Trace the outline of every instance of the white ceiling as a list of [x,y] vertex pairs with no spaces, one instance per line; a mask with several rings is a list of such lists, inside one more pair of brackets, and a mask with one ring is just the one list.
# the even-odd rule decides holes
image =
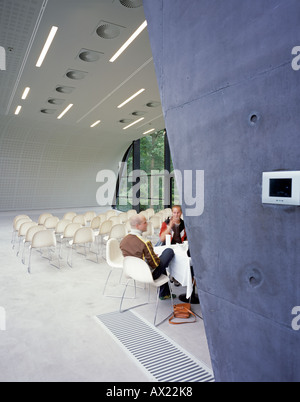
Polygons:
[[[110,59],[121,46],[145,20],[143,7],[129,8],[121,4],[121,0],[0,0],[0,46],[6,49],[6,70],[0,72],[0,126],[9,124],[11,133],[15,126],[16,130],[34,128],[40,130],[41,135],[49,135],[49,131],[56,135],[70,137],[73,133],[77,142],[91,141],[90,145],[109,147],[118,145],[119,151],[127,146],[131,141],[141,137],[144,132],[152,128],[159,130],[165,127],[161,106],[155,107],[147,107],[150,102],[160,102],[160,98],[147,30],[146,29],[115,63],[109,63]],[[98,36],[96,30],[102,20],[120,26],[120,35],[113,39],[105,39]],[[58,31],[48,54],[41,68],[34,67],[52,26],[58,26]],[[102,53],[98,62],[83,62],[78,56],[82,48]],[[123,119],[134,121],[140,118],[131,114],[135,112],[143,112],[145,119],[140,123],[125,131],[123,129],[126,125],[119,122]],[[145,88],[145,92],[120,110],[117,106],[141,88]],[[77,70],[87,73],[84,79],[72,80],[65,75],[70,70]],[[75,87],[72,94],[63,94],[56,91],[56,86],[66,86]],[[75,105],[60,121],[56,118],[71,103]],[[28,99],[20,100],[25,87],[31,87]],[[62,105],[54,105],[47,102],[51,98],[63,100]],[[16,117],[14,113],[18,105],[22,105],[21,113]],[[53,109],[53,114],[42,114],[41,109]],[[100,119],[102,123],[93,129],[89,126]],[[125,0],[129,5],[133,3],[140,4],[141,0]]]

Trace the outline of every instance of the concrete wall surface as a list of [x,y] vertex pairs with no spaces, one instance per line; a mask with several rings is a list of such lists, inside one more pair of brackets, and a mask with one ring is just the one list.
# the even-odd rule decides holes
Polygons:
[[[300,71],[295,70],[295,55],[291,54],[295,46],[300,46],[299,28],[300,14],[300,0],[144,0],[144,5],[174,165],[179,171],[190,170],[194,172],[194,188],[197,170],[204,170],[204,213],[200,216],[185,217],[216,381],[300,381],[300,332],[292,328],[293,308],[300,305],[300,242],[299,207],[261,204],[262,172],[277,170],[300,170],[299,135],[300,120],[299,105]],[[183,199],[183,208],[187,209],[187,201]]]

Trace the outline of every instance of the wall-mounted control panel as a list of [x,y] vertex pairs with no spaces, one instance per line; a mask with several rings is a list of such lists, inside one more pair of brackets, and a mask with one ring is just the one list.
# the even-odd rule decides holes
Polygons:
[[278,171],[274,172],[263,172],[262,195],[262,202],[268,204],[285,205],[289,205],[300,206],[300,171]]

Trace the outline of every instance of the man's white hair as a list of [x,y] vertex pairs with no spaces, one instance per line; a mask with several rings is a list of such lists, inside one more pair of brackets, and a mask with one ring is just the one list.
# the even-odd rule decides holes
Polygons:
[[141,224],[145,217],[143,214],[136,214],[138,215],[133,215],[130,219],[129,221],[131,226],[133,229],[137,227],[136,226]]

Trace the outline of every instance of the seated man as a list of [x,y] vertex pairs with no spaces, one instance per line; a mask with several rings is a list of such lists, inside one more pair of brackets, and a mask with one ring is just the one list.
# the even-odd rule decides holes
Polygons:
[[186,234],[184,221],[181,219],[182,211],[181,207],[179,205],[175,205],[172,209],[172,216],[162,223],[162,224],[159,236],[161,242],[164,246],[166,239],[166,235],[171,235],[171,244],[175,244],[180,243],[180,244],[187,240],[187,236]]
[[[147,229],[147,221],[144,215],[140,214],[132,217],[131,216],[130,223],[132,229],[129,235],[126,236],[121,242],[120,247],[124,256],[124,257],[131,256],[145,260],[150,267],[154,280],[158,279],[163,274],[167,276],[166,269],[174,256],[174,251],[171,249],[166,249],[159,258],[155,253],[151,242],[143,239],[142,235]],[[166,285],[161,286],[159,295],[161,300],[171,299],[168,283],[164,284]],[[177,296],[172,295],[173,298]]]

